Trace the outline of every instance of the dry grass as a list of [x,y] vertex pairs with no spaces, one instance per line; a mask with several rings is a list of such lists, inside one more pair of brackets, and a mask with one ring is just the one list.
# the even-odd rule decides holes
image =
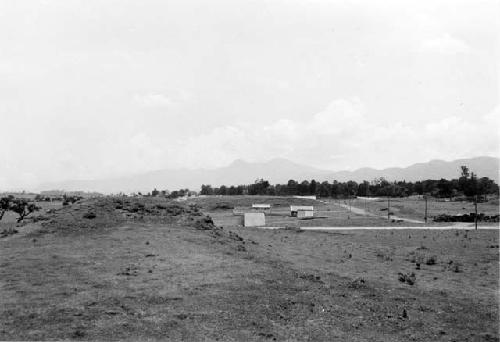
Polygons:
[[[349,231],[329,233],[305,232],[293,229],[272,231],[225,226],[222,230],[206,224],[201,227],[195,222],[208,222],[196,209],[174,203],[145,199],[120,204],[114,200],[82,203],[72,208],[60,209],[45,225],[45,233],[21,233],[0,240],[0,340],[171,340],[202,341],[229,340],[262,341],[266,340],[319,341],[343,340],[350,341],[439,341],[498,340],[498,231]],[[408,257],[414,252],[436,257],[435,264],[422,264],[419,271]],[[415,282],[412,286],[398,281],[398,273],[415,273]],[[90,210],[97,215],[91,219],[82,218]],[[455,272],[454,265],[459,265],[459,272]]]
[[[474,203],[463,201],[458,202],[441,200],[430,198],[428,201],[428,219],[431,224],[433,217],[441,214],[456,215],[468,214],[474,212]],[[425,215],[425,201],[420,198],[393,198],[390,203],[391,211],[394,215],[419,220],[423,220]],[[380,211],[387,208],[387,199],[382,198],[378,200],[373,200],[357,199],[353,201],[353,205],[366,210],[371,213],[379,215],[387,215],[387,211]],[[487,202],[478,204],[478,212],[488,215],[499,215],[498,199],[493,199]]]

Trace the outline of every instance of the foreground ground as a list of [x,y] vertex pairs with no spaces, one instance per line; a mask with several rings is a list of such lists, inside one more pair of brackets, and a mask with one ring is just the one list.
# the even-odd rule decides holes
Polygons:
[[229,224],[222,229],[215,227],[196,207],[160,201],[103,199],[79,203],[59,210],[42,221],[20,228],[20,233],[0,240],[0,340],[44,340],[48,339],[101,340],[204,340],[419,341],[498,341],[499,238],[497,230],[473,231],[452,231],[430,230],[306,232],[295,229],[273,230],[251,229]]

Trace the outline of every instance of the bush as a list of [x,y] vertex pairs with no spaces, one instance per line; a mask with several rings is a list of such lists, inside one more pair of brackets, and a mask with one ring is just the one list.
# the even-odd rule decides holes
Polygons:
[[217,203],[213,206],[212,210],[230,210],[234,209],[234,206],[228,203]]
[[428,265],[435,265],[437,261],[437,256],[433,255],[429,256],[427,256],[425,262]]
[[398,273],[398,280],[401,282],[406,283],[410,285],[414,285],[416,278],[415,274],[412,272],[410,273],[405,274],[401,273]]
[[83,217],[84,218],[88,219],[92,219],[96,218],[96,214],[93,212],[88,212],[84,214]]

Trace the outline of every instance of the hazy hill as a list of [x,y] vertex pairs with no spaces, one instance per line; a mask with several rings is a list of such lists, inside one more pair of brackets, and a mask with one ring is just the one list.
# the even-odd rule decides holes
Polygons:
[[433,160],[426,163],[419,163],[403,168],[389,168],[380,170],[369,168],[363,168],[353,171],[341,171],[337,172],[317,169],[309,166],[298,164],[282,158],[260,163],[251,163],[241,160],[237,160],[225,167],[214,169],[204,169],[192,170],[184,169],[155,171],[113,179],[89,180],[76,180],[43,184],[36,190],[60,189],[71,190],[99,191],[104,193],[117,192],[149,191],[154,188],[161,189],[171,189],[188,188],[199,191],[201,184],[209,184],[213,186],[226,185],[249,184],[260,178],[266,179],[273,183],[286,183],[290,178],[299,181],[304,179],[322,181],[326,180],[330,182],[334,180],[342,181],[353,180],[359,182],[363,180],[372,180],[381,176],[389,180],[403,180],[412,181],[428,179],[455,178],[459,176],[461,165],[467,165],[470,169],[481,177],[488,177],[498,182],[499,178],[499,159],[492,157],[478,157],[451,161]]

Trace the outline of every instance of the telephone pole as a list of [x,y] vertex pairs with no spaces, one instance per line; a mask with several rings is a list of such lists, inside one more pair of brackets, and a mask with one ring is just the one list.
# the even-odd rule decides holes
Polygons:
[[388,209],[387,207],[388,213],[388,220],[390,220],[390,196],[388,196]]
[[424,220],[427,225],[428,213],[428,206],[427,202],[428,200],[427,195],[424,195],[425,203],[425,213]]
[[475,198],[474,205],[475,203],[475,230],[479,229],[478,228],[478,217],[477,204],[478,198],[477,193],[474,198]]

